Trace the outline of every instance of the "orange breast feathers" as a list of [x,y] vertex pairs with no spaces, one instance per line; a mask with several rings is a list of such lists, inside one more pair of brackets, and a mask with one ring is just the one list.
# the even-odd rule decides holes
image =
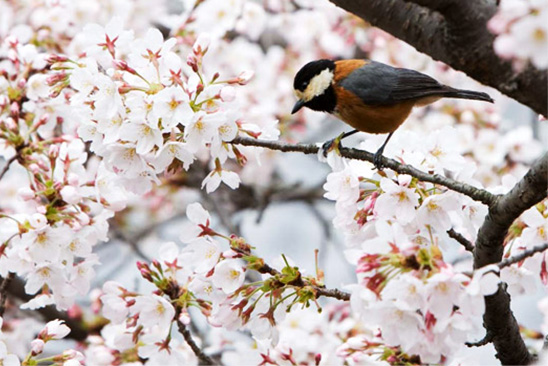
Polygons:
[[335,91],[337,98],[337,108],[335,111],[335,115],[354,128],[360,131],[377,134],[383,134],[395,131],[408,117],[416,101],[406,101],[398,103],[394,105],[365,105],[358,96],[343,88],[335,86]]

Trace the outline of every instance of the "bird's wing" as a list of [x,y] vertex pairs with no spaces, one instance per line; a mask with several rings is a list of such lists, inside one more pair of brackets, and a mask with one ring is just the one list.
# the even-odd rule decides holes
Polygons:
[[358,96],[365,104],[374,105],[388,105],[403,101],[422,98],[430,96],[441,95],[452,89],[439,83],[434,79],[429,76],[413,70],[401,68],[395,68],[391,66],[373,61],[355,70],[344,79],[339,82],[339,85]]

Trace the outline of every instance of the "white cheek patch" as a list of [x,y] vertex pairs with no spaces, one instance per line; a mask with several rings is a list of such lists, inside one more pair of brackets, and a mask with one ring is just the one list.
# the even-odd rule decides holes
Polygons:
[[309,101],[314,98],[324,93],[325,91],[331,84],[334,76],[332,71],[328,69],[324,69],[321,73],[317,75],[312,78],[309,84],[304,92],[304,100]]

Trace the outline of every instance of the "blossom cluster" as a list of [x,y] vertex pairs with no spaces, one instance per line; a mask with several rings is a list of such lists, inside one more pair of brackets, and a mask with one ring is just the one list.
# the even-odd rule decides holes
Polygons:
[[[137,264],[142,277],[154,284],[157,289],[156,294],[146,295],[126,290],[122,285],[108,281],[103,287],[101,298],[103,314],[110,322],[101,332],[106,342],[96,347],[104,347],[100,354],[111,354],[107,362],[118,362],[126,353],[137,354],[152,364],[160,362],[194,362],[194,354],[171,337],[172,324],[187,326],[191,322],[190,309],[199,309],[210,325],[232,331],[245,329],[249,330],[257,342],[263,342],[262,350],[268,355],[272,346],[278,346],[280,337],[277,325],[283,322],[287,313],[293,307],[308,308],[312,302],[320,309],[316,299],[317,288],[323,286],[321,274],[314,276],[306,276],[284,258],[284,263],[279,270],[269,267],[263,259],[252,254],[251,248],[244,239],[233,236],[227,237],[212,229],[210,215],[198,202],[188,206],[187,215],[191,224],[183,232],[181,239],[186,245],[182,250],[173,242],[165,243],[160,249],[159,258],[150,264],[142,262]],[[244,283],[247,270],[256,271],[265,275],[249,283]],[[223,251],[218,238],[226,240],[230,247]],[[90,356],[98,351],[93,346]]]
[[86,57],[72,60],[59,55],[51,69],[61,70],[52,77],[58,82],[53,85],[54,91],[59,93],[69,87],[76,91],[71,97],[71,108],[81,113],[78,134],[85,141],[90,141],[91,151],[103,158],[106,167],[120,177],[122,183],[129,191],[142,194],[150,190],[153,183],[159,183],[158,174],[168,169],[174,172],[181,168],[187,170],[203,147],[209,146],[214,168],[202,183],[208,193],[215,190],[222,181],[234,189],[240,184],[238,176],[222,167],[228,157],[246,160],[235,148],[226,144],[237,136],[239,130],[259,137],[263,132],[246,130],[236,109],[234,85],[247,83],[252,74],[244,71],[237,77],[220,80],[220,74],[204,75],[202,68],[202,61],[210,43],[207,36],[198,39],[185,63],[172,50],[177,41],[173,38],[164,41],[159,29],[150,29],[143,38],[133,39],[131,32],[123,30],[119,19],[114,19],[104,27],[92,24],[85,27],[83,33],[86,44],[82,44]]
[[[380,327],[384,344],[395,347],[410,355],[419,355],[421,362],[440,362],[441,357],[451,357],[464,342],[479,337],[478,328],[484,310],[483,296],[497,292],[498,277],[488,270],[477,272],[473,280],[445,261],[443,253],[451,247],[448,231],[454,228],[472,240],[487,210],[483,205],[465,196],[441,189],[432,184],[421,182],[410,176],[385,172],[376,172],[362,163],[347,162],[329,154],[328,159],[336,170],[328,176],[325,197],[336,201],[336,216],[333,224],[345,233],[347,247],[346,256],[356,267],[359,283],[353,286],[353,310],[367,325]],[[405,149],[399,159],[435,172],[451,171],[457,176],[462,177],[459,166],[464,166],[464,160],[445,145],[432,143],[428,140],[420,145],[426,149]],[[364,352],[376,352],[379,340],[368,339],[359,349]],[[448,129],[437,137],[446,138],[453,132]],[[412,142],[412,132],[402,138]],[[455,214],[464,211],[465,215]]]
[[55,132],[70,112],[64,106],[65,102],[58,99],[50,99],[51,103],[45,102],[48,90],[45,80],[46,55],[30,44],[23,45],[15,38],[6,38],[0,49],[10,55],[9,59],[2,62],[3,74],[0,78],[2,93],[2,106],[0,114],[0,134],[3,146],[2,156],[11,162],[4,171],[6,180],[17,187],[15,194],[5,196],[4,209],[0,217],[2,224],[1,271],[2,278],[11,271],[26,280],[25,292],[32,295],[39,293],[38,297],[23,307],[35,308],[55,303],[61,308],[66,309],[72,305],[76,296],[88,294],[90,278],[94,275],[93,266],[98,263],[96,255],[92,253],[92,246],[107,239],[107,221],[120,206],[121,195],[112,191],[112,187],[100,185],[107,173],[102,165],[87,166],[88,156],[83,142],[73,135]]
[[[407,355],[419,355],[422,362],[438,362],[455,354],[463,343],[481,337],[478,326],[483,310],[483,296],[496,291],[498,268],[488,268],[476,273],[473,280],[461,273],[470,257],[464,253],[458,254],[462,261],[457,267],[451,265],[445,256],[453,257],[458,244],[451,236],[451,232],[462,234],[472,245],[487,212],[484,204],[435,184],[420,181],[413,177],[388,171],[377,171],[368,163],[342,159],[336,151],[326,157],[333,171],[327,177],[325,197],[335,201],[336,214],[332,224],[345,235],[346,256],[350,263],[355,265],[360,285],[353,285],[354,313],[370,326],[378,326],[382,337],[362,337],[363,345],[349,347],[357,361],[363,354],[377,353],[379,344],[397,347]],[[496,125],[479,127],[476,120],[464,116],[471,112],[462,106],[446,114],[434,113],[434,118],[422,118],[422,123],[437,124],[437,130],[426,137],[411,126],[396,132],[384,155],[427,172],[449,176],[482,189],[485,185],[494,193],[506,193],[524,173],[518,162],[529,162],[541,152],[541,148],[526,128],[511,130],[500,140]],[[545,201],[525,212],[512,227],[505,249],[505,257],[517,255],[547,241],[548,212]],[[500,270],[500,279],[508,284],[508,291],[515,296],[535,293],[539,278],[546,284],[545,255],[539,254]],[[369,136],[359,147],[374,152],[384,138]],[[474,136],[494,143],[487,145],[474,141]],[[489,166],[502,168],[496,173],[484,169]]]
[[[4,320],[0,316],[0,361],[2,365],[11,366],[20,366],[21,362],[18,355],[9,352],[6,344],[12,341],[20,342],[17,348],[26,347],[28,346],[30,350],[26,354],[22,363],[26,365],[30,365],[48,362],[65,366],[81,366],[85,356],[80,352],[73,349],[65,349],[62,353],[51,356],[50,350],[50,356],[39,358],[37,357],[43,354],[46,343],[56,340],[60,340],[64,338],[69,334],[71,330],[62,320],[56,319],[49,322],[40,330],[35,338],[27,344],[25,342],[21,345],[21,339],[17,339],[7,332],[2,332],[1,328],[4,324]],[[10,328],[16,324],[10,323],[6,326]],[[29,331],[34,327],[32,326],[26,330]],[[28,331],[26,336],[30,335]]]
[[502,0],[497,12],[489,22],[488,26],[491,32],[497,35],[494,44],[495,53],[504,58],[513,60],[514,65],[517,69],[521,69],[529,61],[536,67],[540,69],[548,69],[548,25],[546,20],[548,19],[548,5],[545,1],[539,0],[529,0],[525,1],[517,0]]

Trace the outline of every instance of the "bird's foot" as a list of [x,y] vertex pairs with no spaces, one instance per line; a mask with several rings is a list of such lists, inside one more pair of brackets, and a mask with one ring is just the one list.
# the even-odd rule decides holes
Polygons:
[[326,158],[328,153],[334,150],[340,155],[340,149],[342,148],[341,139],[346,136],[343,136],[346,134],[342,133],[337,137],[333,139],[327,141],[323,144],[321,148],[322,154]]
[[382,161],[383,157],[382,155],[383,151],[384,150],[380,149],[374,154],[373,162],[374,166],[380,171],[382,171],[384,167],[384,165]]

